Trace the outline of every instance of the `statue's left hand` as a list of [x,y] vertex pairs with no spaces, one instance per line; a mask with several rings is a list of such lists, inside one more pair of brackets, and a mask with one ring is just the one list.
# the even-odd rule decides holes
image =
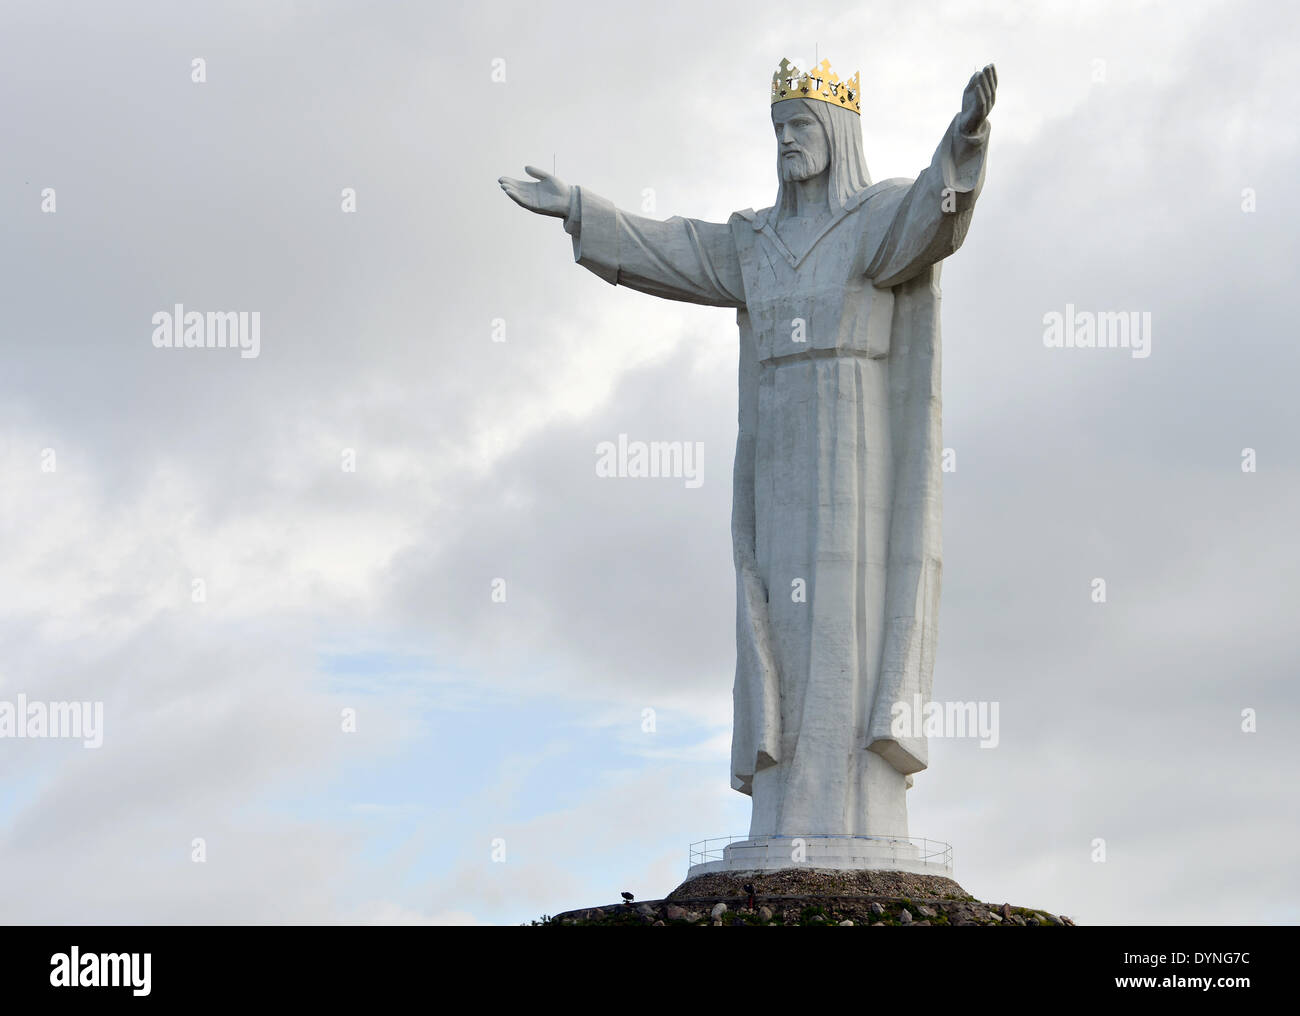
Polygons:
[[989,64],[972,76],[964,91],[962,109],[959,120],[959,128],[963,133],[972,134],[979,130],[994,105],[997,82],[996,70],[993,64]]

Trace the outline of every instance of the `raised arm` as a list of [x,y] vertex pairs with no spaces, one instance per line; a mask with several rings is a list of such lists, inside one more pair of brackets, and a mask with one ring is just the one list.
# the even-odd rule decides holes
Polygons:
[[675,217],[663,221],[637,216],[617,209],[605,199],[584,188],[568,186],[554,176],[530,166],[525,170],[536,182],[501,177],[500,185],[513,200],[536,213],[564,218],[564,228],[572,237],[575,261],[612,284],[621,285],[664,298],[713,306],[744,307],[744,291],[739,261],[729,225]]
[[957,250],[965,238],[984,179],[989,125],[987,117],[995,98],[997,80],[995,68],[990,64],[972,77],[964,92],[962,111],[953,119],[930,164],[909,187],[904,181],[894,188],[886,188],[875,200],[880,203],[879,213],[870,217],[867,274],[879,289],[899,285]]

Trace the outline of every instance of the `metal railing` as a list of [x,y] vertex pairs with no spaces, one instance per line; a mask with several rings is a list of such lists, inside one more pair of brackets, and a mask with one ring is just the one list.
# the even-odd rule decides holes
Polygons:
[[[735,842],[795,840],[800,839],[807,843],[818,840],[841,840],[872,841],[879,846],[877,850],[865,850],[869,854],[878,854],[882,859],[893,854],[897,845],[905,845],[916,848],[918,854],[910,859],[951,868],[952,858],[952,847],[948,843],[922,838],[879,836],[818,834],[806,834],[801,836],[775,835],[754,836],[742,835],[710,838],[692,843],[689,847],[689,866],[724,860],[726,847]],[[864,841],[863,847],[867,849],[872,843]]]

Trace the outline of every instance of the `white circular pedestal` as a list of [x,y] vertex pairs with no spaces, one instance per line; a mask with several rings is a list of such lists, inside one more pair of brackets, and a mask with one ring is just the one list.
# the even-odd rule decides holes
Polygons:
[[950,844],[923,839],[868,836],[807,836],[728,837],[702,841],[691,845],[688,879],[715,872],[802,868],[830,870],[887,870],[952,877],[952,852]]

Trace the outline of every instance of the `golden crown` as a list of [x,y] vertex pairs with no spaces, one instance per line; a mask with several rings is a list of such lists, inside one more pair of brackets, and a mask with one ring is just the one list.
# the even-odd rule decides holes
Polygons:
[[861,76],[856,72],[850,79],[842,82],[830,68],[829,60],[823,60],[813,72],[802,72],[784,57],[772,80],[772,103],[794,98],[800,98],[820,100],[860,114],[859,82]]

